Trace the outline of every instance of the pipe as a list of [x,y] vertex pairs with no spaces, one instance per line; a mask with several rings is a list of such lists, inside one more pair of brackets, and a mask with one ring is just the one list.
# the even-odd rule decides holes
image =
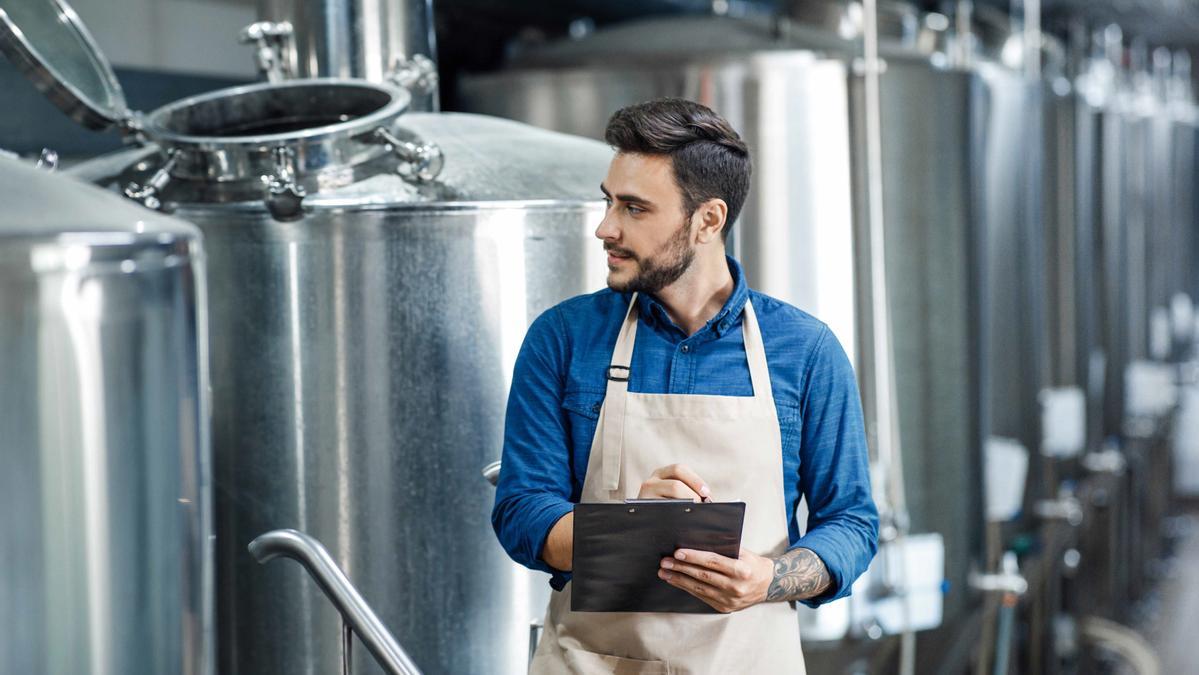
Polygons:
[[268,532],[254,539],[248,546],[250,552],[259,563],[264,564],[275,557],[282,556],[292,558],[301,564],[341,614],[345,623],[356,633],[383,669],[391,675],[420,675],[420,671],[375,614],[320,542],[305,533],[292,529],[280,529]]
[[1093,645],[1104,647],[1125,661],[1137,675],[1160,675],[1162,669],[1160,660],[1152,648],[1139,633],[1130,628],[1106,619],[1092,616],[1084,618],[1081,622],[1081,630],[1083,637]]
[[[892,328],[887,291],[886,240],[883,191],[881,100],[878,11],[878,0],[865,0],[863,4],[863,42],[867,193],[869,222],[871,305],[874,334],[872,338],[876,436],[879,461],[884,479],[887,511],[890,517],[891,541],[899,567],[899,578],[906,580],[906,557],[901,546],[908,529],[897,406]],[[904,616],[904,630],[901,636],[900,675],[912,675],[915,671],[915,634],[911,627],[910,604],[906,597],[901,600]]]

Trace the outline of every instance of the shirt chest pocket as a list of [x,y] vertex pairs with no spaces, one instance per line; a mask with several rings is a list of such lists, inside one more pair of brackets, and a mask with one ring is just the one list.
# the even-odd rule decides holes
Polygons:
[[567,392],[561,405],[566,420],[571,441],[572,450],[577,466],[585,466],[595,432],[605,396],[603,392],[587,392]]

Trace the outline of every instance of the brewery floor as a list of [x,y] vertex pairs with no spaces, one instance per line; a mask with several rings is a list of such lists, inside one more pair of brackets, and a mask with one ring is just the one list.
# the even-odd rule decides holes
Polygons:
[[1196,673],[1199,660],[1196,656],[1195,626],[1199,624],[1199,511],[1190,511],[1166,521],[1166,530],[1173,543],[1173,555],[1162,562],[1157,570],[1158,581],[1143,603],[1136,609],[1140,618],[1137,628],[1153,647],[1161,662],[1161,674]]

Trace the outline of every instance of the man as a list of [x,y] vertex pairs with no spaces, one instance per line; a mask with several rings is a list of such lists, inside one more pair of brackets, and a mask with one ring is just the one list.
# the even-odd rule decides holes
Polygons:
[[[726,121],[701,104],[665,98],[621,109],[610,119],[605,138],[617,151],[601,187],[609,207],[596,233],[608,254],[608,289],[568,300],[544,313],[531,326],[516,363],[507,416],[503,462],[492,521],[501,544],[518,563],[552,573],[553,594],[532,672],[725,673],[803,673],[794,600],[814,606],[846,595],[876,551],[877,513],[872,501],[859,396],[849,360],[825,324],[798,309],[749,289],[739,264],[724,254],[725,239],[748,193],[751,163],[747,147]],[[713,606],[719,614],[587,613],[569,611],[574,503],[613,502],[634,497],[747,502],[740,558],[684,549],[661,561],[658,577]],[[809,511],[806,534],[801,537],[795,509],[805,495]]]

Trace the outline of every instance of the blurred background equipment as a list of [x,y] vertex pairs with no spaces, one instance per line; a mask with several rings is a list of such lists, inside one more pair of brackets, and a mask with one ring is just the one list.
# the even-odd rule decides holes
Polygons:
[[[0,2],[0,43],[13,66],[0,63],[0,84],[11,95],[0,115],[0,145],[27,155],[52,147],[76,175],[199,226],[207,248],[216,520],[216,644],[219,672],[334,672],[344,649],[339,615],[297,567],[259,567],[245,547],[268,529],[297,528],[316,537],[424,672],[523,672],[548,588],[543,578],[513,567],[494,542],[487,520],[492,494],[477,472],[499,457],[503,406],[515,354],[529,321],[558,300],[602,286],[603,264],[591,232],[603,212],[597,188],[610,154],[599,140],[609,115],[622,106],[663,95],[693,98],[727,117],[752,147],[754,189],[729,242],[754,286],[826,320],[851,355],[861,383],[882,532],[879,555],[850,598],[800,613],[799,626],[813,673],[1007,673],[1180,672],[1191,666],[1186,636],[1173,628],[1199,619],[1199,594],[1185,592],[1199,548],[1192,512],[1199,494],[1199,364],[1196,360],[1196,109],[1192,60],[1199,42],[1199,5],[1191,2],[1036,0],[559,0],[119,0],[75,0],[81,22],[62,1]],[[126,142],[73,127],[25,77],[80,123],[121,128]],[[46,526],[5,524],[3,548]],[[0,395],[37,388],[26,372]],[[380,672],[370,658],[355,659],[354,673]],[[86,522],[81,525],[97,541],[113,535]],[[106,374],[116,356],[94,354]]]

